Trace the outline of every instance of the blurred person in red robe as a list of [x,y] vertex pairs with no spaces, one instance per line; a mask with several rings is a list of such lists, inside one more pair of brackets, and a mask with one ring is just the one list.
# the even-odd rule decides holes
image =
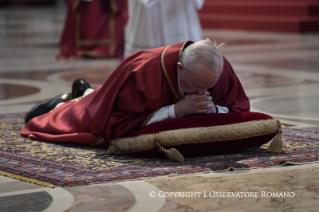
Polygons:
[[[134,53],[122,62],[119,66],[101,86],[93,90],[85,80],[76,81],[72,89],[72,95],[62,96],[45,101],[33,107],[27,115],[25,120],[26,124],[21,131],[21,135],[32,139],[57,142],[70,142],[89,145],[102,146],[108,146],[110,140],[123,136],[146,125],[165,120],[201,114],[221,113],[249,111],[250,103],[238,78],[227,59],[223,57],[215,43],[207,39],[195,42],[189,41],[148,50],[144,50]],[[84,87],[80,93],[78,87]],[[50,110],[57,105],[61,105],[51,111]]]
[[125,4],[125,0],[65,0],[68,10],[63,32],[61,37],[60,46],[60,52],[57,57],[59,59],[71,59],[83,57],[99,58],[112,57],[119,57],[123,54],[124,48],[124,26],[125,22],[123,14]]

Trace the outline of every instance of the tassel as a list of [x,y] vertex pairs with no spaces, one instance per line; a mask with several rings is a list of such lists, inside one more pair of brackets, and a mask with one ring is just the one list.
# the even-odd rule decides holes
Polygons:
[[159,142],[161,141],[157,138],[153,140],[155,141],[153,142],[157,142],[156,143],[159,147],[159,151],[164,153],[168,159],[173,160],[171,161],[184,162],[184,158],[183,156],[177,149],[173,148],[168,149],[168,150],[161,146],[160,146]]
[[268,151],[272,153],[278,153],[282,151],[282,130],[280,125],[279,124],[279,129],[277,134],[276,136],[271,142],[267,150]]

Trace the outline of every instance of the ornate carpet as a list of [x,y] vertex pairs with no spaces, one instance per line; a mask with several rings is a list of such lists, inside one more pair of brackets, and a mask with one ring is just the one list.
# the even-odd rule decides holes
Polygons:
[[24,114],[9,114],[7,115],[0,115],[0,175],[1,175],[49,187],[60,186],[70,186],[117,181],[144,179],[153,177],[182,175],[195,173],[216,172],[232,170],[248,169],[301,164],[318,162],[319,150],[319,132],[304,130],[287,128],[283,128],[283,151],[280,153],[270,153],[266,151],[267,144],[260,148],[236,152],[197,156],[190,157],[186,155],[184,163],[172,162],[165,158],[149,158],[123,155],[119,156],[114,156],[108,155],[105,149],[69,144],[60,144],[36,141],[21,137],[19,133],[24,124],[23,121]]

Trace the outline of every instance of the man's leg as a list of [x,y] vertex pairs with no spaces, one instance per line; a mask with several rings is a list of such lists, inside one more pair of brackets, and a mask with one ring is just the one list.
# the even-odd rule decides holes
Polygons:
[[84,79],[83,78],[79,78],[77,79],[73,82],[72,89],[72,99],[77,98],[81,96],[83,96],[84,92],[89,88],[91,88],[90,84]]
[[25,119],[25,123],[26,123],[36,116],[39,116],[49,112],[50,111],[59,106],[65,102],[81,96],[88,90],[87,93],[92,92],[93,90],[88,82],[87,82],[82,78],[78,78],[73,82],[72,89],[72,93],[67,93],[59,95],[53,98],[39,103],[32,107],[30,111],[26,114]]

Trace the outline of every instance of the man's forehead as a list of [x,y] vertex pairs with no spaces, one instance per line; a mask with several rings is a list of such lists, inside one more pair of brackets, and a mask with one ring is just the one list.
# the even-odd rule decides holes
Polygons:
[[192,73],[190,76],[192,83],[198,87],[204,88],[207,89],[213,87],[214,85],[217,81],[219,77],[220,73],[220,71],[206,67]]

